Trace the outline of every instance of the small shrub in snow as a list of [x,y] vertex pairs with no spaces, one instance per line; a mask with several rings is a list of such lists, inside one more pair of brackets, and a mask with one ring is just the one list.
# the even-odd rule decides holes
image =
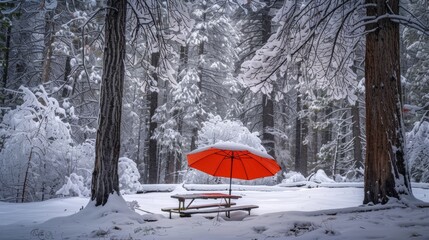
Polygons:
[[316,173],[312,174],[308,177],[308,181],[318,183],[331,183],[335,182],[335,181],[327,176],[325,172],[321,169],[318,169]]
[[142,187],[139,181],[140,177],[139,171],[138,171],[136,163],[132,160],[126,157],[120,157],[118,165],[119,185],[121,193],[122,194],[127,194],[136,193]]
[[57,195],[72,196],[76,196],[76,195],[80,197],[85,196],[85,197],[90,196],[90,189],[86,186],[84,177],[80,176],[75,173],[71,173],[69,177],[66,176],[66,182],[56,193]]
[[[71,130],[70,125],[65,121],[67,114],[65,110],[61,108],[57,100],[49,95],[41,85],[33,90],[22,86],[19,89],[22,103],[15,108],[7,111],[0,124],[0,138],[2,142],[2,149],[0,149],[0,198],[14,201],[35,201],[48,199],[55,194],[56,189],[62,184],[64,180],[63,176],[68,175],[69,164],[72,156],[71,152],[73,143],[70,132]],[[16,193],[19,188],[19,194]]]
[[132,210],[135,211],[135,209],[139,208],[140,207],[137,201],[135,200],[131,201],[128,201],[126,202],[128,207]]
[[306,181],[306,179],[302,174],[298,172],[291,171],[289,172],[284,174],[284,180],[283,178],[282,183],[288,183],[301,182]]

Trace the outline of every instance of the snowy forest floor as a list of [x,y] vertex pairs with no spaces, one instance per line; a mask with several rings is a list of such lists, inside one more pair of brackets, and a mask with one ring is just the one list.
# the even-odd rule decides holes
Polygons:
[[[250,217],[246,212],[233,212],[228,220],[221,214],[207,214],[215,218],[209,219],[202,215],[195,215],[186,219],[173,214],[173,219],[169,219],[168,214],[160,210],[164,207],[173,207],[179,204],[177,200],[169,197],[174,194],[207,191],[226,192],[227,185],[184,185],[146,185],[146,193],[126,195],[122,197],[111,196],[105,207],[97,208],[88,203],[89,199],[82,197],[72,197],[53,199],[44,202],[22,203],[10,203],[0,202],[0,239],[151,239],[295,239],[429,239],[429,208],[419,208],[414,205],[412,200],[408,207],[396,201],[383,205],[372,206],[362,205],[363,197],[362,183],[338,184],[294,187],[288,186],[253,186],[233,185],[233,194],[243,196],[236,201],[238,205],[247,204],[256,204],[260,208],[252,210]],[[416,184],[413,189],[414,197],[424,202],[429,203],[429,184]],[[129,203],[135,201],[138,205],[134,212],[127,208],[124,200]],[[203,204],[208,200],[195,200]]]

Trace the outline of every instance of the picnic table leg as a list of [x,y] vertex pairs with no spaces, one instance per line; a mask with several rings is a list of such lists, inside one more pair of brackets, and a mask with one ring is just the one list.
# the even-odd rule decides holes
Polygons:
[[[186,209],[189,208],[189,207],[193,202],[195,199],[192,199],[188,205],[187,205]],[[184,204],[183,205],[184,207]]]
[[[229,199],[224,199],[226,200],[224,201],[228,203],[227,208],[231,207],[231,198],[227,198]],[[225,211],[226,217],[230,218],[230,211],[227,211],[226,213]]]

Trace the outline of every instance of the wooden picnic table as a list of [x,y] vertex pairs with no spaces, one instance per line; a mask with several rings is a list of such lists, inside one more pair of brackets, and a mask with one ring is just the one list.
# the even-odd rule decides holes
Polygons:
[[[232,195],[221,193],[195,193],[193,194],[180,194],[172,195],[171,198],[178,199],[179,203],[178,209],[177,207],[169,208],[164,208],[160,210],[170,212],[170,219],[171,217],[171,212],[178,213],[182,216],[189,216],[193,214],[202,213],[208,213],[225,212],[227,217],[230,217],[230,211],[243,210],[247,210],[250,215],[250,210],[259,207],[255,205],[237,206],[233,208],[231,206],[235,205],[236,203],[231,202],[231,199],[238,199],[242,197],[237,195]],[[225,203],[214,203],[199,205],[192,205],[196,199],[224,199]],[[188,204],[184,204],[187,200],[191,200]],[[197,209],[205,209],[203,210],[195,210]]]

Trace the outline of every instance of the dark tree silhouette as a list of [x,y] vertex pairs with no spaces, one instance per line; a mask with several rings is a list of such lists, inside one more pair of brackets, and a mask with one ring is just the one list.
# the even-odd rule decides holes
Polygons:
[[105,45],[103,61],[103,69],[100,99],[99,124],[96,139],[96,151],[94,171],[92,175],[91,200],[95,201],[95,206],[104,205],[107,203],[110,194],[119,194],[118,169],[118,162],[120,150],[120,133],[124,72],[125,45],[126,47],[125,36],[126,8],[127,0],[108,0],[106,10],[107,12],[105,20]]

